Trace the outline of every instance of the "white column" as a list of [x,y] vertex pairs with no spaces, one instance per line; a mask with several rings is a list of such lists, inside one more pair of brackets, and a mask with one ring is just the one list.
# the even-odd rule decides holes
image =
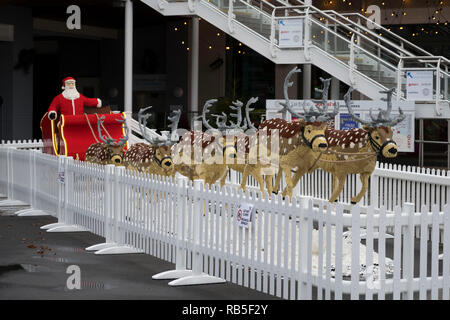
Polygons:
[[124,89],[124,111],[132,113],[132,98],[133,90],[132,92],[133,76],[133,4],[131,0],[125,0],[125,52]]
[[333,77],[332,76],[331,85],[331,94],[330,98],[334,100],[338,100],[339,98],[339,80],[337,78]]
[[190,107],[191,115],[193,116],[195,112],[198,112],[198,87],[199,75],[198,71],[199,65],[199,22],[198,17],[194,16],[191,21],[192,22],[191,27],[190,62],[191,66],[190,71],[191,71],[190,80]]
[[303,67],[303,99],[310,99],[311,97],[311,64],[304,64]]
[[[304,63],[302,72],[303,74],[303,99],[310,99],[311,97],[311,64],[305,64]],[[312,0],[305,0],[304,3],[306,5],[312,5]]]

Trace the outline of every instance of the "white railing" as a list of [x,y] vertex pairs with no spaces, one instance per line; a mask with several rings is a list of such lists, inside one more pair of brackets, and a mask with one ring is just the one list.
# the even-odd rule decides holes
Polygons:
[[[450,201],[450,171],[402,165],[381,163],[377,162],[374,170],[371,176],[368,190],[361,202],[362,207],[373,205],[377,208],[384,206],[387,210],[392,212],[395,206],[401,205],[402,203],[409,202],[415,205],[414,211],[420,211],[424,204],[430,211],[433,205],[439,205],[439,210],[443,210],[443,206]],[[332,175],[320,169],[319,169],[310,174],[305,174],[294,189],[293,196],[307,196],[319,199],[327,200],[331,196],[332,190]],[[347,177],[343,191],[338,199],[341,202],[350,205],[352,197],[356,196],[361,189],[361,185],[359,174],[352,174]],[[232,185],[239,186],[241,179],[241,173],[234,171],[230,171],[227,178],[227,183]],[[249,176],[247,182],[247,186],[252,190],[259,190],[259,184],[253,177]],[[280,191],[285,187],[284,179],[282,179]]]
[[[60,229],[70,225],[104,236],[107,242],[119,246],[127,246],[175,263],[178,271],[193,268],[193,277],[206,274],[286,299],[413,299],[449,299],[450,287],[450,208],[447,204],[441,209],[436,205],[415,210],[413,203],[402,202],[395,206],[392,212],[370,205],[363,213],[359,205],[348,208],[342,203],[331,205],[323,200],[306,197],[293,198],[292,204],[278,196],[263,199],[257,191],[249,190],[244,194],[231,185],[221,188],[216,185],[204,187],[202,181],[188,182],[182,176],[176,179],[133,173],[121,167],[92,165],[65,157],[50,156],[34,151],[0,147],[0,173],[0,189],[12,197],[30,203],[38,209],[44,209],[58,217]],[[254,206],[254,214],[248,230],[236,224],[237,207],[245,202]],[[421,228],[420,244],[414,238],[415,228]],[[377,168],[380,175],[388,168]],[[439,233],[442,228],[443,234],[440,246]],[[365,239],[365,245],[360,242],[361,238]],[[378,244],[375,252],[375,239]]]
[[28,140],[7,140],[9,141],[2,140],[1,142],[1,146],[4,147],[11,147],[21,149],[35,149],[42,150],[43,148],[43,143],[41,139],[37,140],[36,139],[32,140],[30,139]]

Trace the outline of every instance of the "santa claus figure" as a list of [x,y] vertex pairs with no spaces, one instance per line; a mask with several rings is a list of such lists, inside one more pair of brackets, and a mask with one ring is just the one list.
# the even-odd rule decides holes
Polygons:
[[76,80],[72,77],[68,77],[63,80],[63,87],[62,85],[63,92],[55,97],[52,102],[48,110],[48,118],[51,120],[56,120],[58,113],[65,115],[82,115],[84,112],[84,107],[95,107],[100,108],[102,105],[101,100],[97,98],[88,98],[79,93],[76,88]]

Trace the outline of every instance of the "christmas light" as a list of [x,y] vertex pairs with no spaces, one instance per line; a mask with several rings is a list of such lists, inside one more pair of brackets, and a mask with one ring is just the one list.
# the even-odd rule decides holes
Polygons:
[[185,43],[185,41],[182,41],[181,44],[184,45]]
[[178,28],[176,27],[175,26],[174,31],[178,31]]
[[189,47],[186,48],[188,52],[190,49]]
[[220,33],[217,33],[217,36],[220,36]]
[[211,44],[208,48],[211,50],[212,48]]
[[228,46],[227,45],[226,50],[230,50],[230,47]]

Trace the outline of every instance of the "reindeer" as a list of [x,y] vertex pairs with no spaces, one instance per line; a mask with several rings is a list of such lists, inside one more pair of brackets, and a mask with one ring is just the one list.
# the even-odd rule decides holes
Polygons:
[[171,134],[170,138],[152,138],[148,136],[145,130],[149,115],[143,115],[143,113],[152,107],[139,110],[138,117],[138,121],[142,136],[150,144],[142,143],[137,143],[130,147],[125,154],[124,159],[124,163],[127,169],[142,172],[166,176],[172,176],[175,174],[174,167],[171,155],[171,146],[176,142],[174,134],[177,129],[181,114],[181,110],[175,110],[173,116],[167,118],[170,122]]
[[[279,157],[279,167],[274,189],[275,193],[278,191],[282,173],[284,173],[287,186],[283,192],[283,196],[289,195],[290,199],[292,198],[292,190],[298,181],[294,182],[291,178],[291,170],[297,168],[296,175],[301,177],[314,165],[316,158],[315,154],[323,152],[328,149],[328,144],[325,135],[328,120],[333,118],[338,112],[338,106],[335,107],[332,113],[328,114],[320,112],[325,109],[325,105],[318,112],[313,110],[314,106],[307,110],[305,104],[303,105],[304,115],[298,114],[292,110],[289,99],[287,89],[294,83],[289,81],[290,77],[295,73],[300,72],[296,66],[288,74],[285,79],[284,88],[285,103],[280,103],[284,108],[283,112],[287,111],[299,118],[291,123],[279,118],[266,120],[259,125],[259,132],[267,129],[267,146],[270,150],[271,131],[278,130],[279,138],[279,150],[277,150]],[[324,84],[323,94],[327,92],[329,84],[329,80],[322,80]]]
[[210,185],[221,179],[227,172],[227,164],[237,157],[236,144],[236,137],[222,136],[219,131],[211,127],[206,119],[206,115],[213,103],[217,102],[216,98],[206,101],[203,109],[202,116],[204,125],[213,132],[212,133],[193,130],[185,133],[180,140],[180,142],[173,147],[173,157],[176,164],[174,169],[191,180],[199,179],[203,179],[206,183]]
[[[221,115],[211,115],[216,117],[217,129],[228,136],[235,136],[238,153],[238,157],[234,159],[228,164],[228,168],[242,173],[242,179],[239,188],[246,192],[246,182],[249,175],[253,176],[259,182],[261,194],[264,198],[264,184],[263,173],[267,173],[271,166],[270,161],[265,161],[258,156],[261,154],[267,155],[267,150],[262,151],[258,154],[259,148],[258,140],[259,135],[250,118],[250,111],[254,110],[249,107],[259,100],[255,97],[248,100],[245,109],[245,118],[242,119],[241,112],[243,103],[238,100],[232,104],[235,106],[230,106],[231,110],[236,110],[236,114],[230,114],[237,119],[236,123],[232,122],[230,126],[226,125],[227,117],[225,113]],[[224,186],[227,175],[225,174],[219,183]],[[267,184],[269,189],[269,194],[272,192],[271,185]],[[248,128],[250,135],[242,132]],[[243,119],[245,123],[241,126],[242,121]]]
[[[397,156],[398,148],[396,143],[392,139],[393,133],[391,127],[404,120],[405,115],[399,107],[399,116],[392,119],[390,115],[392,108],[391,100],[394,89],[379,92],[387,94],[387,98],[382,98],[382,100],[387,102],[387,110],[383,112],[380,108],[377,119],[370,113],[371,120],[367,121],[361,119],[355,116],[351,106],[350,95],[354,88],[350,88],[344,97],[347,108],[352,119],[362,124],[363,128],[344,130],[327,129],[325,133],[328,139],[329,147],[328,151],[321,156],[317,157],[316,163],[308,172],[312,172],[318,168],[325,170],[333,175],[333,191],[329,201],[335,203],[344,186],[347,175],[352,174],[360,174],[362,185],[361,191],[356,196],[351,198],[351,203],[355,204],[361,200],[368,188],[368,180],[376,165],[377,155],[379,155],[383,158],[393,158]],[[296,173],[293,178],[294,183],[298,182],[301,176]]]
[[97,126],[99,137],[103,142],[98,142],[90,145],[86,151],[85,161],[87,162],[105,165],[108,164],[113,164],[117,166],[122,165],[124,155],[123,150],[124,146],[128,140],[129,136],[129,132],[126,123],[125,119],[122,115],[122,120],[116,119],[117,122],[122,122],[127,134],[116,143],[111,137],[107,137],[102,135],[100,126],[104,123],[105,116],[102,116],[98,119]]

